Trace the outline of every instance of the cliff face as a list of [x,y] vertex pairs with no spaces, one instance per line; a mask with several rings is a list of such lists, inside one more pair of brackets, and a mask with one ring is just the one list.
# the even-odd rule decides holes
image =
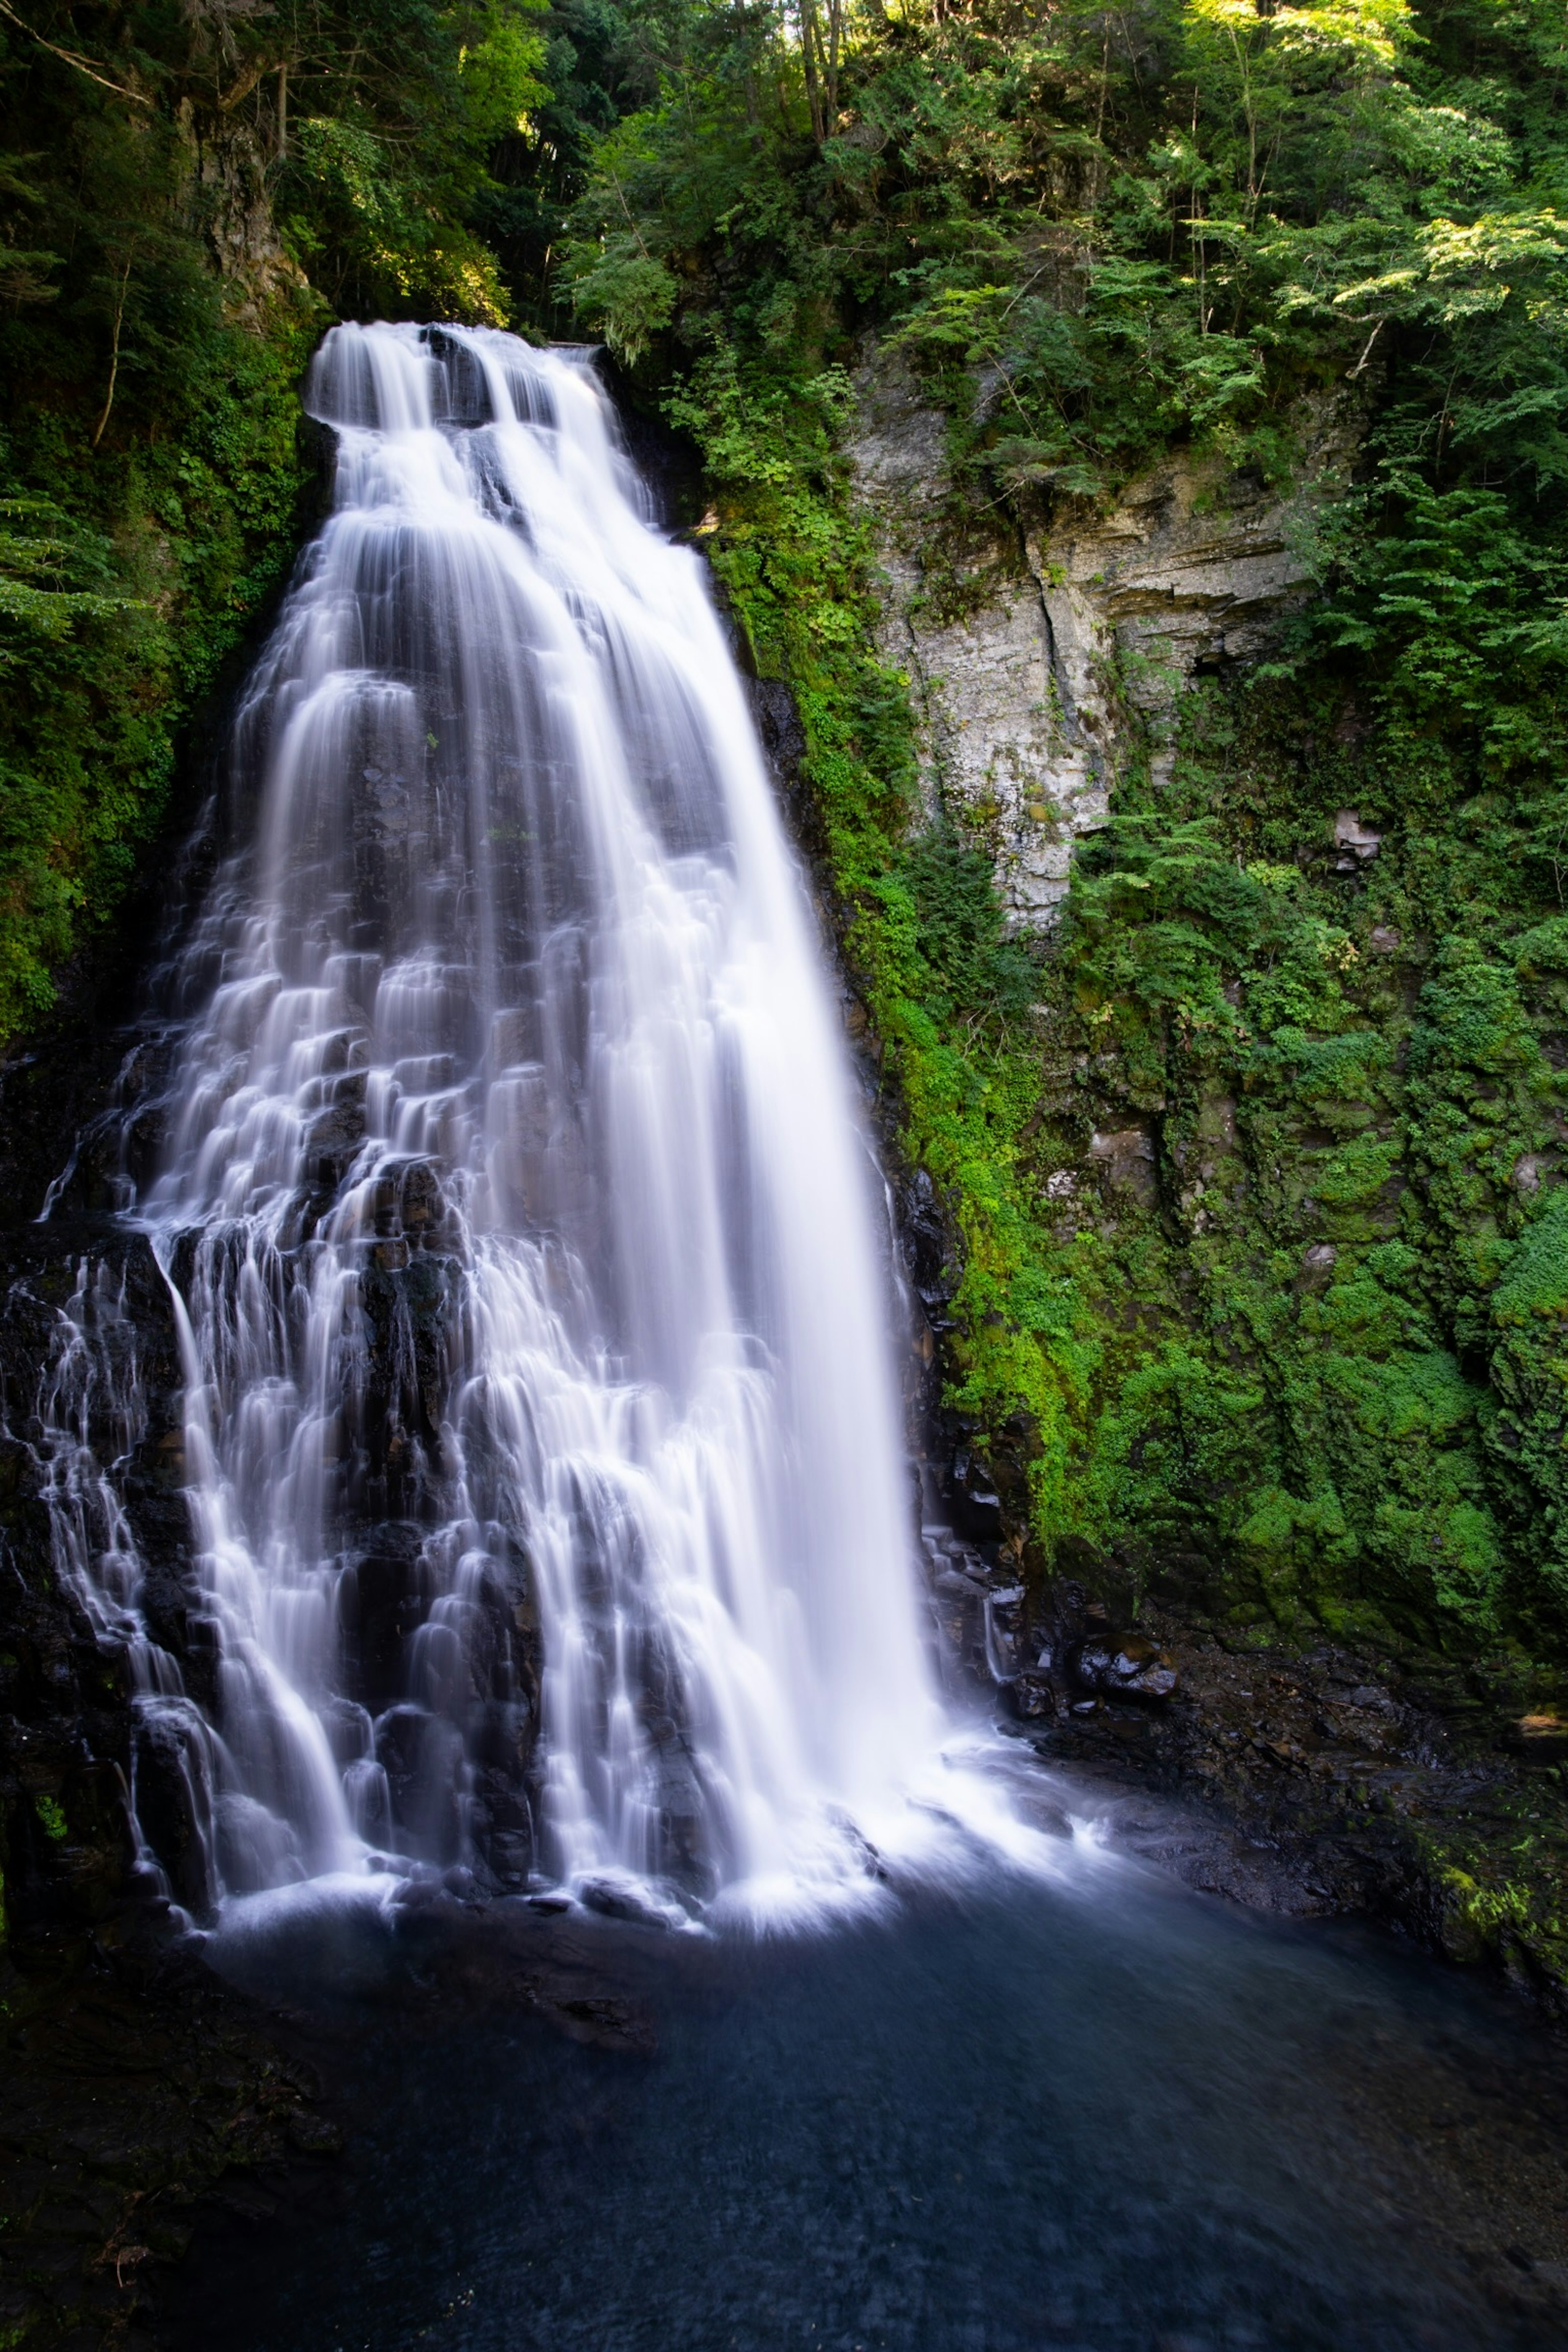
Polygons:
[[[879,653],[910,681],[925,825],[941,814],[986,861],[1014,940],[1032,943],[1033,1002],[997,1030],[983,1150],[1018,1212],[1011,1240],[1062,1293],[1063,1347],[1043,1323],[1032,1519],[1047,1550],[1070,1530],[1143,1557],[1203,1557],[1232,1606],[1289,1620],[1341,1610],[1365,1626],[1473,1643],[1525,1623],[1544,1640],[1563,1608],[1555,1377],[1561,1286],[1550,1277],[1565,1126],[1562,928],[1532,897],[1536,885],[1480,848],[1485,800],[1438,745],[1379,729],[1332,667],[1260,685],[1259,664],[1315,590],[1309,558],[1318,509],[1346,489],[1365,417],[1357,388],[1305,401],[1297,417],[1298,469],[1284,497],[1175,449],[1103,511],[1067,499],[1046,517],[953,480],[944,423],[901,366],[874,357],[862,372],[850,469],[879,562]],[[989,1328],[1026,1335],[1016,1275],[956,1345],[968,1391],[1020,1381]]]
[[283,131],[274,100],[263,109],[240,110],[236,103],[200,106],[186,97],[176,110],[180,135],[187,158],[187,180],[182,209],[206,247],[226,290],[226,307],[232,319],[252,331],[263,331],[287,304],[310,305],[308,278],[282,245],[273,205]]
[[923,798],[929,814],[940,803],[991,858],[998,893],[1015,927],[1045,931],[1067,892],[1077,842],[1103,826],[1116,778],[1131,756],[1146,745],[1156,782],[1170,777],[1179,698],[1197,673],[1257,660],[1313,589],[1308,548],[1315,509],[1344,483],[1363,421],[1353,399],[1321,399],[1303,405],[1298,483],[1286,497],[1179,452],[1125,489],[1107,513],[1072,499],[1045,530],[966,512],[948,468],[948,425],[901,364],[874,355],[856,378],[860,413],[847,448],[858,499],[871,519],[879,562],[883,658],[909,675],[919,726]]

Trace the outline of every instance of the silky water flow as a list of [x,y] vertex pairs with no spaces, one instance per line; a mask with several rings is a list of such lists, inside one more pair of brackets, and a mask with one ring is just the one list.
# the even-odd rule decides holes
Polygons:
[[[871,1884],[879,1853],[969,1829],[1017,1841],[980,1778],[942,1769],[945,1725],[925,1653],[867,1152],[810,917],[699,561],[659,533],[584,354],[541,352],[493,331],[339,326],[315,358],[306,405],[337,434],[335,503],[240,705],[232,759],[237,846],[214,878],[174,975],[179,1033],[162,1169],[130,1213],[152,1233],[174,1297],[186,1381],[185,1457],[211,1672],[200,1708],[155,1644],[138,1635],[140,1707],[185,1777],[206,1904],[308,1881],[454,1867],[503,1890],[545,1879],[691,1912],[806,1913]],[[122,1522],[95,1555],[83,1514],[113,1510],[68,1415],[57,1415],[56,1520],[99,1604],[134,1618],[135,1571]]]

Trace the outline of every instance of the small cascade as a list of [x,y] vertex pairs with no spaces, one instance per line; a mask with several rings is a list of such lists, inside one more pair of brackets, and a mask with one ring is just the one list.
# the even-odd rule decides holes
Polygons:
[[231,841],[173,971],[174,1055],[159,1167],[128,1214],[152,1240],[174,1301],[185,1385],[184,1456],[205,1656],[199,1706],[132,1623],[137,1572],[107,1476],[65,1448],[50,1474],[76,1578],[140,1640],[145,1707],[194,1780],[189,1905],[376,1870],[458,1872],[495,1891],[560,1882],[599,1903],[799,1913],[863,1886],[877,1852],[931,1819],[906,1803],[945,1732],[924,1648],[870,1171],[810,917],[699,561],[658,532],[586,358],[477,330],[338,327],[315,359],[306,404],[337,434],[336,499],[238,710],[228,791]]

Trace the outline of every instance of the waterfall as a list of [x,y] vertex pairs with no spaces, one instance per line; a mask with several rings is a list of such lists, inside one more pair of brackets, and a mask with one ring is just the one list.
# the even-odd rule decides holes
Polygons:
[[699,559],[660,534],[586,360],[482,330],[339,326],[313,362],[306,406],[337,434],[335,502],[240,704],[233,750],[234,849],[213,879],[175,972],[181,1034],[161,1170],[138,1205],[174,1292],[187,1384],[185,1456],[213,1676],[216,1875],[231,1895],[379,1864],[469,1870],[492,1888],[540,1882],[777,1909],[857,1880],[943,1732],[921,1636],[910,1501],[874,1232],[870,1166],[810,915]]

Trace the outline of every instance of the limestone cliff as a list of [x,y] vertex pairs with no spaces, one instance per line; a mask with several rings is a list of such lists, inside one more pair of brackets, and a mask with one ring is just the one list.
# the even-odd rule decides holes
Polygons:
[[1184,451],[1128,485],[1107,512],[1079,498],[1062,501],[1044,529],[965,514],[949,470],[947,423],[898,361],[874,353],[858,376],[859,422],[847,447],[858,499],[872,520],[883,596],[882,656],[909,676],[920,727],[922,787],[929,814],[939,804],[992,856],[999,893],[1016,927],[1047,929],[1066,890],[1076,841],[1103,824],[1117,772],[1146,740],[1156,780],[1168,765],[1176,697],[1198,670],[1257,658],[1313,585],[1310,542],[1314,509],[1343,479],[1360,433],[1360,409],[1350,396],[1302,404],[1298,485],[1283,499],[1252,478],[1193,461]]

